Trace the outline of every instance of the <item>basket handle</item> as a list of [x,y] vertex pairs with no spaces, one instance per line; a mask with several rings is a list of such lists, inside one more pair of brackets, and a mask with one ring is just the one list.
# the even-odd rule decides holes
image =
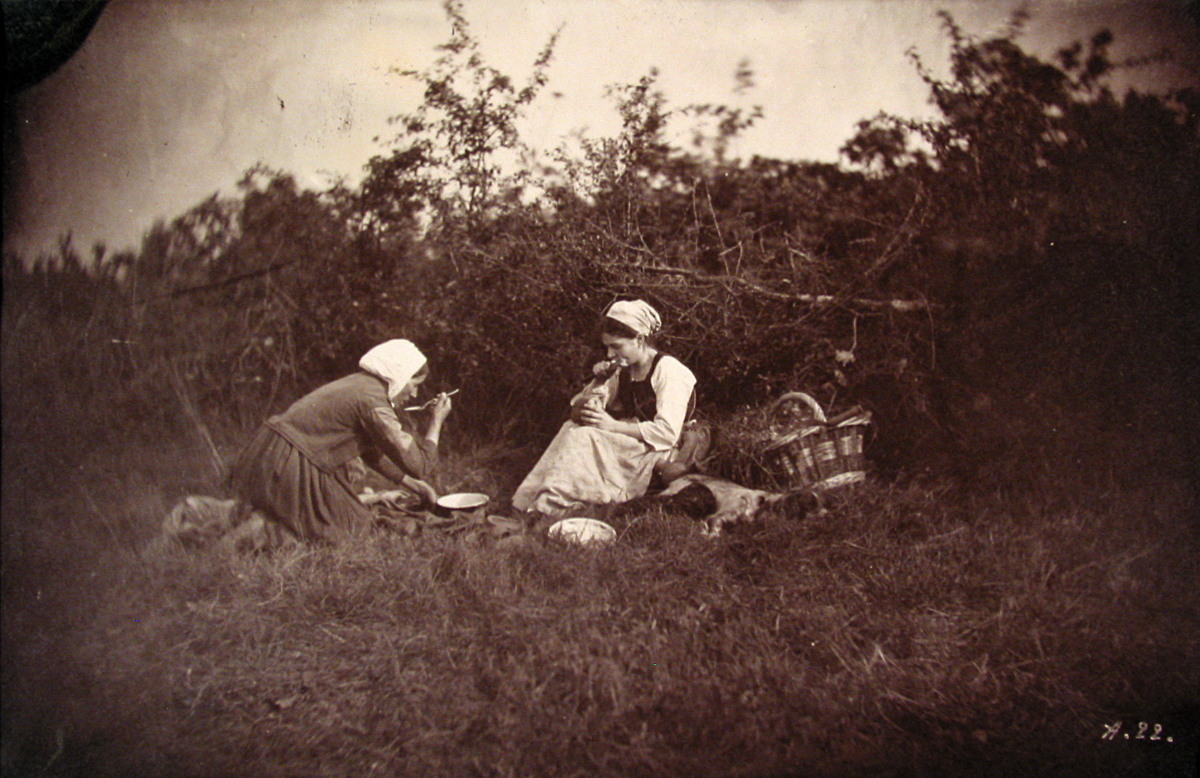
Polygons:
[[824,412],[816,401],[809,395],[803,392],[789,392],[782,395],[773,402],[768,411],[768,419],[773,418],[781,405],[790,400],[799,400],[807,404],[814,414],[817,421],[823,424],[826,423],[826,417]]

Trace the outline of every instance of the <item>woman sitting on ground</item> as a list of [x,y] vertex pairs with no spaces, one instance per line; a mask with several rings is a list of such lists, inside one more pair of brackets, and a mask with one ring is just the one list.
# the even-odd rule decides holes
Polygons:
[[370,523],[371,511],[358,499],[354,481],[360,461],[368,461],[384,475],[402,484],[430,504],[438,495],[429,484],[438,466],[438,445],[441,427],[453,404],[444,393],[433,401],[430,422],[424,436],[416,435],[407,413],[396,412],[415,395],[428,375],[427,359],[412,342],[398,338],[379,345],[367,352],[359,362],[360,371],[320,387],[293,404],[288,410],[267,420],[247,446],[232,471],[231,484],[238,498],[265,516],[269,530],[284,538],[330,541],[352,528]]
[[549,517],[558,517],[585,504],[613,504],[644,495],[657,465],[669,463],[692,405],[695,375],[676,358],[659,352],[650,339],[659,329],[662,323],[655,309],[642,300],[616,302],[605,312],[600,337],[608,358],[594,367],[597,379],[572,401],[572,419],[565,422],[543,455],[515,493],[511,502],[516,511],[534,511]]

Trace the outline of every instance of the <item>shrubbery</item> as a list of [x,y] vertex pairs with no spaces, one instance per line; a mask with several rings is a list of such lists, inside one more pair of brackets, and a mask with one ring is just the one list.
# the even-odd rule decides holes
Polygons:
[[449,2],[453,33],[437,64],[414,76],[426,86],[426,102],[416,113],[395,118],[398,133],[359,186],[303,191],[286,172],[253,168],[232,199],[212,198],[151,230],[135,253],[83,261],[67,240],[53,260],[5,259],[4,356],[6,429],[72,408],[96,421],[184,419],[183,430],[230,422],[244,429],[308,388],[352,369],[360,352],[384,337],[410,336],[432,355],[439,384],[462,387],[457,428],[524,437],[546,432],[591,358],[597,314],[616,296],[643,296],[661,309],[668,324],[664,346],[694,368],[700,379],[701,411],[716,418],[789,389],[805,389],[829,406],[865,404],[878,420],[872,456],[886,470],[975,462],[1005,476],[1095,464],[1090,452],[1104,442],[1110,463],[1128,461],[1133,443],[1150,466],[1178,458],[1172,434],[1198,413],[1184,389],[1197,379],[1197,126],[1197,94],[1114,96],[1105,85],[1110,35],[1062,51],[1056,65],[1033,58],[1018,47],[1019,16],[1007,36],[977,42],[945,18],[952,45],[952,79],[938,82],[917,62],[942,117],[926,124],[881,115],[863,123],[844,148],[847,166],[725,157],[728,142],[759,115],[710,105],[682,110],[717,125],[689,151],[668,146],[663,131],[671,112],[651,73],[636,84],[612,89],[624,129],[614,138],[584,140],[582,157],[559,153],[553,163],[502,168],[499,157],[532,159],[517,133],[517,120],[544,84],[554,40],[538,56],[523,88],[482,62],[460,7]]
[[[717,126],[686,152],[662,142],[668,105],[651,76],[612,91],[625,128],[544,170],[494,167],[495,155],[520,149],[512,121],[550,62],[548,46],[524,88],[479,63],[460,10],[448,5],[456,26],[444,59],[421,77],[436,99],[399,122],[394,147],[370,161],[363,185],[310,192],[285,172],[252,168],[231,198],[214,197],[149,231],[137,252],[82,257],[69,239],[36,263],[5,257],[3,294],[3,770],[6,775],[369,774],[868,774],[1178,774],[1196,750],[1195,498],[1168,468],[1200,460],[1194,444],[1198,298],[1197,95],[1113,96],[1103,88],[1107,38],[1064,52],[1056,66],[1025,56],[1011,37],[975,42],[948,22],[955,68],[950,83],[929,82],[944,118],[929,125],[876,116],[845,144],[846,166],[725,158],[729,139],[758,114],[708,106],[688,112]],[[179,495],[212,493],[247,430],[305,390],[351,370],[364,349],[386,337],[411,336],[434,358],[433,389],[459,387],[444,464],[449,483],[503,498],[583,377],[599,312],[618,294],[650,298],[669,321],[664,345],[699,373],[702,413],[719,419],[786,389],[805,388],[827,406],[868,405],[878,422],[867,453],[880,469],[961,474],[893,484],[880,479],[828,500],[829,514],[763,519],[705,539],[690,519],[650,507],[611,517],[621,540],[602,550],[541,542],[479,545],[435,531],[411,537],[372,530],[338,547],[298,547],[252,557],[147,544]],[[1141,721],[1164,730],[1159,742],[1116,739]]]

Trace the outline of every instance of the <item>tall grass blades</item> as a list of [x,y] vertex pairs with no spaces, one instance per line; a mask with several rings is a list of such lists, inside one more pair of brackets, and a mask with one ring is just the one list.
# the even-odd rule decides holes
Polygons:
[[[1052,506],[1030,497],[953,498],[940,488],[875,486],[837,502],[826,517],[745,526],[714,542],[688,519],[657,512],[617,520],[619,543],[598,550],[539,540],[508,546],[478,546],[431,533],[413,538],[370,532],[337,549],[294,548],[259,557],[165,549],[140,557],[127,547],[100,549],[84,581],[41,578],[38,596],[55,603],[55,617],[30,620],[6,604],[6,698],[24,700],[5,739],[6,774],[45,767],[50,775],[782,775],[1090,775],[1100,768],[1133,770],[1147,758],[1178,766],[1196,742],[1187,717],[1200,686],[1194,652],[1200,636],[1196,597],[1186,583],[1195,573],[1195,542],[1178,523],[1181,496],[1164,494]],[[1101,739],[1104,724],[1151,717],[1175,738],[1152,753]],[[84,584],[92,594],[87,603],[61,601]],[[149,514],[134,534],[150,537]],[[22,586],[40,580],[24,570]]]
[[[1195,92],[1117,97],[1107,86],[1109,34],[1060,51],[1055,65],[1025,54],[1014,40],[1027,14],[1018,12],[1004,37],[975,40],[944,16],[952,66],[947,83],[916,62],[940,116],[921,122],[883,115],[864,122],[843,150],[848,165],[726,157],[730,140],[758,116],[706,105],[679,112],[724,122],[690,151],[671,147],[665,129],[671,111],[654,74],[610,91],[623,124],[614,138],[580,139],[581,155],[500,180],[493,156],[526,152],[513,121],[544,85],[553,39],[523,89],[482,61],[458,2],[445,4],[455,34],[435,67],[417,74],[434,102],[403,118],[388,153],[370,160],[363,184],[312,192],[287,173],[254,166],[231,197],[213,197],[148,231],[137,251],[81,258],[66,237],[53,257],[4,259],[2,398],[3,776],[659,776],[1194,775],[1200,679],[1196,501],[1200,309],[1197,285],[1200,161]],[[339,546],[241,555],[156,542],[164,515],[185,494],[223,496],[225,470],[252,429],[307,390],[352,371],[365,349],[387,338],[411,337],[431,356],[433,389],[461,389],[444,437],[444,487],[486,491],[500,510],[559,423],[595,356],[597,315],[618,296],[650,299],[667,321],[661,344],[698,374],[698,415],[718,426],[712,469],[754,483],[765,406],[786,390],[803,390],[834,411],[857,405],[872,411],[867,484],[828,496],[828,514],[740,523],[716,540],[659,505],[613,517],[618,542],[592,550],[536,538],[482,545],[432,531],[405,536],[369,530]]]

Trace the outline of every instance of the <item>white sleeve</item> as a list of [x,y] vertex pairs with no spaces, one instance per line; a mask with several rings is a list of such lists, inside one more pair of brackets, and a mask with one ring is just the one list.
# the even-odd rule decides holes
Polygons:
[[639,422],[643,440],[654,450],[669,450],[677,444],[684,424],[696,380],[694,374],[673,356],[663,356],[651,380],[657,399],[656,417],[653,421]]

